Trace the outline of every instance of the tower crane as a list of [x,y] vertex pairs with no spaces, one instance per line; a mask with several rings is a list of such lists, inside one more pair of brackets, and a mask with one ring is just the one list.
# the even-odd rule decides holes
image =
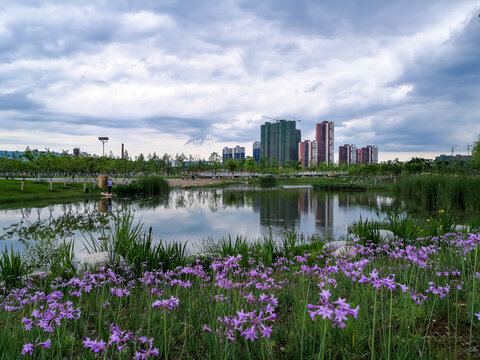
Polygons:
[[455,149],[459,147],[466,147],[467,149],[467,155],[469,155],[471,144],[467,144],[465,145],[453,145],[451,148],[452,153],[452,157],[453,159]]
[[274,118],[266,116],[262,116],[262,118],[270,119],[271,120],[276,120],[274,121],[278,122],[282,120],[289,121],[296,121],[301,122],[301,120],[300,119],[296,119],[294,118],[293,120],[283,119],[279,119],[278,117]]

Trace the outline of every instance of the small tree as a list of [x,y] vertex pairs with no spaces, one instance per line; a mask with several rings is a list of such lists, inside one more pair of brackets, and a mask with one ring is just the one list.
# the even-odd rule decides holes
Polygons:
[[479,140],[475,142],[472,153],[472,160],[475,166],[480,167],[480,137],[479,135]]
[[255,170],[256,164],[254,158],[248,158],[245,162],[244,167],[247,172],[255,174]]
[[212,152],[209,158],[209,161],[212,167],[212,176],[216,176],[217,171],[221,166],[221,156],[216,152]]
[[234,177],[234,173],[237,168],[239,167],[239,163],[238,160],[231,158],[230,158],[226,161],[225,166],[228,170],[232,172],[232,177]]

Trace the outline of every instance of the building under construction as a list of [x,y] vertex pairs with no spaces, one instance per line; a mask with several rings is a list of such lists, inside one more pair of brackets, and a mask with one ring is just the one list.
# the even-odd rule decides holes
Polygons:
[[274,123],[267,122],[263,125],[261,125],[261,157],[266,157],[271,162],[275,160],[282,166],[289,160],[298,161],[298,145],[301,140],[301,134],[300,130],[296,129],[296,120],[279,120]]

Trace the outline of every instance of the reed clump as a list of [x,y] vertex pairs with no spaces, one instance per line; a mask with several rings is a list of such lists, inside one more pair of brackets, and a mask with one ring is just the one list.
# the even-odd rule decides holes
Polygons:
[[271,187],[276,186],[278,182],[277,177],[273,176],[264,176],[259,178],[259,182],[260,186],[265,187]]
[[405,197],[417,199],[424,206],[430,211],[447,210],[452,210],[464,212],[480,212],[480,178],[469,176],[444,176],[426,175],[424,176],[416,176],[408,177],[397,183],[394,187],[395,193]]
[[130,184],[126,185],[121,184],[117,185],[114,191],[116,192],[118,196],[149,196],[166,194],[169,190],[169,186],[167,181],[163,177],[157,176],[144,176],[146,177],[141,177],[136,181]]

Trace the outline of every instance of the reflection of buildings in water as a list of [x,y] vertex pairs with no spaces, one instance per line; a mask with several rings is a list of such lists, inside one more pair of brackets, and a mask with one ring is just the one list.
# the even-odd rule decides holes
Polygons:
[[354,201],[352,201],[352,198],[350,193],[346,193],[344,194],[340,194],[338,197],[338,207],[347,209],[352,205],[354,205]]
[[315,228],[319,230],[323,230],[326,234],[333,234],[334,220],[334,195],[327,193],[316,193],[311,207],[315,209]]
[[274,235],[280,235],[286,231],[294,231],[298,227],[300,215],[298,209],[298,193],[290,191],[277,192],[273,197],[273,193],[268,193],[265,195],[258,194],[253,204],[258,204],[260,215],[260,222],[261,230],[264,235],[270,233],[271,230]]
[[375,195],[360,193],[347,193],[343,194],[339,194],[338,199],[338,208],[348,208],[354,206],[363,206],[376,209],[380,211],[389,210],[402,210],[404,207],[401,202],[396,199],[387,196],[381,195]]
[[309,188],[308,190],[304,192],[299,194],[298,205],[298,210],[300,214],[302,213],[307,214],[309,213],[309,209],[311,205],[311,193]]

